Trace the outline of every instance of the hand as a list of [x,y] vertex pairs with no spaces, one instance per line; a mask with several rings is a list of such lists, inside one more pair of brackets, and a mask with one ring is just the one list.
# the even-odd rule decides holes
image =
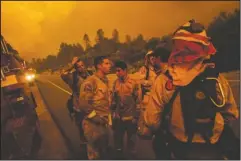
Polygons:
[[153,136],[153,133],[152,132],[148,127],[144,126],[138,126],[137,131],[137,135],[141,138],[147,140],[152,140]]
[[138,122],[137,129],[137,134],[140,138],[144,139],[151,140],[153,136],[152,130],[148,127],[147,126],[145,123],[143,115],[140,115]]
[[74,65],[76,62],[77,64],[77,62],[79,58],[78,57],[74,57],[72,60],[71,64]]

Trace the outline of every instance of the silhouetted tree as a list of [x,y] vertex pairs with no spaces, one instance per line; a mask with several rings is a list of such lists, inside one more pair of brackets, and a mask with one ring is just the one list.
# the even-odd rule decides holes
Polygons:
[[83,37],[83,39],[85,47],[85,51],[87,51],[91,48],[91,44],[88,34],[85,33]]
[[[137,68],[143,65],[143,60],[145,53],[146,55],[147,50],[155,48],[157,46],[162,46],[166,48],[171,52],[172,46],[172,34],[166,34],[160,37],[162,38],[156,37],[151,38],[146,42],[142,34],[140,34],[132,40],[130,35],[126,35],[124,44],[119,42],[119,32],[115,29],[113,30],[111,39],[105,38],[103,29],[98,29],[96,37],[96,44],[90,45],[90,41],[88,35],[84,34],[83,38],[85,50],[85,52],[83,48],[79,43],[73,44],[61,43],[58,52],[56,56],[50,55],[41,61],[34,59],[32,60],[32,64],[34,64],[40,69],[44,68],[38,63],[46,64],[45,66],[51,68],[53,66],[65,65],[70,62],[73,56],[78,56],[88,64],[91,65],[93,64],[93,58],[100,55],[109,55],[111,59],[116,60],[121,59],[132,65],[132,71]],[[241,68],[239,63],[240,57],[240,10],[236,10],[232,13],[223,12],[219,15],[213,19],[207,30],[208,35],[211,37],[214,45],[217,49],[217,54],[213,58],[214,61],[216,61],[217,66],[220,71],[225,71],[232,70]],[[56,65],[52,62],[56,62]]]
[[51,68],[49,69],[53,68],[52,69],[57,67],[57,61],[56,63],[57,57],[54,55],[48,55],[46,59],[45,58],[43,65],[44,63],[45,68]]
[[217,17],[215,17],[208,27],[207,33],[212,39],[212,41],[217,50],[217,51],[216,55],[212,58],[216,63],[216,65],[219,71],[223,72],[227,71],[240,69],[240,11],[241,10],[237,9],[232,13],[221,12]]
[[112,33],[112,40],[117,43],[119,43],[119,31],[118,33],[117,29],[114,29]]
[[104,33],[103,29],[98,29],[97,32],[96,39],[96,43],[99,43],[104,40]]
[[146,50],[153,50],[155,47],[156,49],[156,47],[160,42],[160,38],[155,37],[151,38],[146,44],[146,48],[145,46]]
[[168,34],[163,36],[162,35],[161,40],[159,45],[164,47],[168,50],[171,51],[172,49],[173,43],[172,38],[172,34]]
[[142,34],[140,34],[136,37],[137,38],[133,40],[131,44],[133,50],[137,52],[142,51],[144,48],[145,50],[146,41],[144,39]]
[[128,44],[132,43],[131,42],[131,36],[130,35],[126,35],[125,39],[125,43]]
[[80,56],[84,54],[84,52],[85,54],[84,49],[81,44],[77,43],[75,44],[73,44],[73,48],[71,49],[70,47],[70,50],[73,50],[73,56]]

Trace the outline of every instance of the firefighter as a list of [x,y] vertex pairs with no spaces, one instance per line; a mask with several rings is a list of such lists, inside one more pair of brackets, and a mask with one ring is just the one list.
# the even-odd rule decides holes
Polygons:
[[[227,131],[227,123],[232,120],[237,119],[239,114],[231,89],[226,79],[216,71],[215,64],[210,61],[210,56],[215,54],[216,50],[210,40],[207,36],[203,25],[191,20],[176,30],[173,37],[174,45],[168,61],[169,65],[169,75],[160,74],[156,79],[153,86],[148,104],[141,124],[139,124],[138,131],[140,135],[151,137],[159,128],[163,133],[161,135],[165,142],[166,147],[159,150],[159,153],[163,154],[169,152],[164,149],[169,149],[170,155],[166,159],[180,159],[184,160],[191,159],[224,159],[224,150],[234,145],[221,144],[228,139],[222,135]],[[229,142],[232,143],[233,138],[228,138]]]
[[71,67],[61,73],[61,77],[64,82],[72,89],[72,94],[68,101],[67,102],[67,107],[72,120],[73,119],[74,119],[77,126],[78,126],[80,138],[81,150],[85,151],[84,150],[85,148],[83,147],[86,143],[82,127],[82,122],[84,115],[83,111],[82,113],[81,111],[78,104],[79,104],[79,100],[78,102],[79,97],[80,87],[84,80],[92,74],[92,73],[86,70],[84,62],[79,59],[78,57],[74,57],[71,64]]
[[141,82],[140,80],[142,92],[142,103],[144,108],[148,101],[151,87],[155,79],[159,74],[164,73],[167,71],[167,61],[170,54],[170,52],[163,46],[158,45],[155,49],[148,52],[145,57],[145,65],[141,67],[137,73],[135,73],[141,76]]
[[[163,45],[161,46],[157,46],[153,51],[152,57],[153,56],[155,58],[154,65],[155,72],[157,76],[156,77],[161,74],[167,74],[168,70],[168,59],[170,55],[170,51],[168,51]],[[155,137],[153,140],[152,146],[156,156],[155,157],[159,159],[162,159],[163,155],[162,156],[160,152],[159,154],[160,149],[162,149],[162,137]],[[158,131],[157,130],[156,135],[160,136],[160,131]]]
[[141,77],[140,83],[141,83],[142,94],[142,98],[143,102],[141,103],[146,104],[148,102],[148,98],[149,92],[151,88],[152,84],[155,79],[155,78],[157,75],[155,71],[154,65],[155,59],[156,58],[152,55],[153,53],[152,49],[150,52],[149,50],[145,56],[144,66],[142,66],[136,74],[140,75]]
[[[141,82],[142,100],[140,114],[140,118],[142,118],[144,112],[147,107],[147,105],[149,98],[151,88],[154,81],[158,75],[163,74],[167,72],[168,62],[168,58],[170,54],[170,50],[169,52],[165,47],[165,45],[160,44],[153,50],[147,53],[146,57],[145,58],[146,61],[145,66],[142,67],[139,72],[139,76],[140,74],[142,79]],[[156,140],[153,145],[150,141],[149,143],[151,144],[146,146],[153,146],[153,150],[155,151],[159,151],[160,146],[159,148],[158,142],[159,138],[155,138],[158,140]],[[137,139],[139,139],[137,143],[140,144],[142,143],[140,142],[146,142],[144,137],[140,137]],[[142,152],[142,153],[144,157],[144,152]],[[137,151],[139,151],[139,150],[137,147]],[[148,151],[144,151],[147,153],[148,153]],[[145,76],[142,75],[144,74]],[[136,146],[139,147],[138,145]],[[160,153],[155,153],[158,154]]]
[[110,114],[110,104],[111,94],[108,80],[106,76],[111,70],[111,62],[107,57],[103,56],[99,56],[94,59],[94,63],[96,70],[94,74],[86,79],[81,87],[80,94],[80,106],[81,110],[85,111],[86,116],[82,123],[84,132],[87,142],[87,151],[88,159],[106,159],[109,154],[107,153],[109,142],[110,133],[109,132],[109,125],[111,125]]
[[129,154],[134,157],[135,153],[135,139],[137,127],[137,122],[139,115],[140,106],[141,100],[141,92],[140,85],[134,79],[130,78],[130,77],[127,72],[127,65],[124,61],[118,61],[115,63],[115,67],[117,78],[114,83],[112,93],[113,91],[112,100],[112,104],[111,109],[113,112],[114,120],[113,118],[114,138],[115,144],[115,148],[117,152],[117,155],[121,157],[123,155],[123,151],[124,139],[125,131],[127,134],[127,145]]

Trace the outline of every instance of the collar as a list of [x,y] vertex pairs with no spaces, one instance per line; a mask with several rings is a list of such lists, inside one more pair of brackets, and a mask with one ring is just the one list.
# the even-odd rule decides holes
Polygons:
[[98,74],[95,73],[94,75],[98,78],[103,82],[106,84],[108,83],[108,79],[105,75],[102,79]]

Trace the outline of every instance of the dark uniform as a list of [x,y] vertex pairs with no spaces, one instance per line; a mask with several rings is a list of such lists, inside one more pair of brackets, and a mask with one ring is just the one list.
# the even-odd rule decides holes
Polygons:
[[83,144],[86,142],[83,133],[82,124],[83,116],[84,118],[84,113],[82,112],[81,111],[79,107],[79,97],[80,87],[86,78],[91,75],[91,73],[87,71],[83,73],[79,73],[78,71],[69,72],[71,71],[65,71],[67,72],[63,72],[61,75],[62,80],[72,89],[72,94],[67,103],[68,108],[70,113],[70,115],[74,115],[75,121],[80,133],[80,136],[81,144]]
[[35,99],[27,82],[24,73],[24,69],[19,60],[13,55],[9,53],[4,39],[1,35],[1,107],[0,105],[1,111],[1,159],[5,160],[10,159],[29,159],[35,155],[38,151],[40,147],[41,143],[41,137],[40,126],[37,114],[35,109],[37,106]]

